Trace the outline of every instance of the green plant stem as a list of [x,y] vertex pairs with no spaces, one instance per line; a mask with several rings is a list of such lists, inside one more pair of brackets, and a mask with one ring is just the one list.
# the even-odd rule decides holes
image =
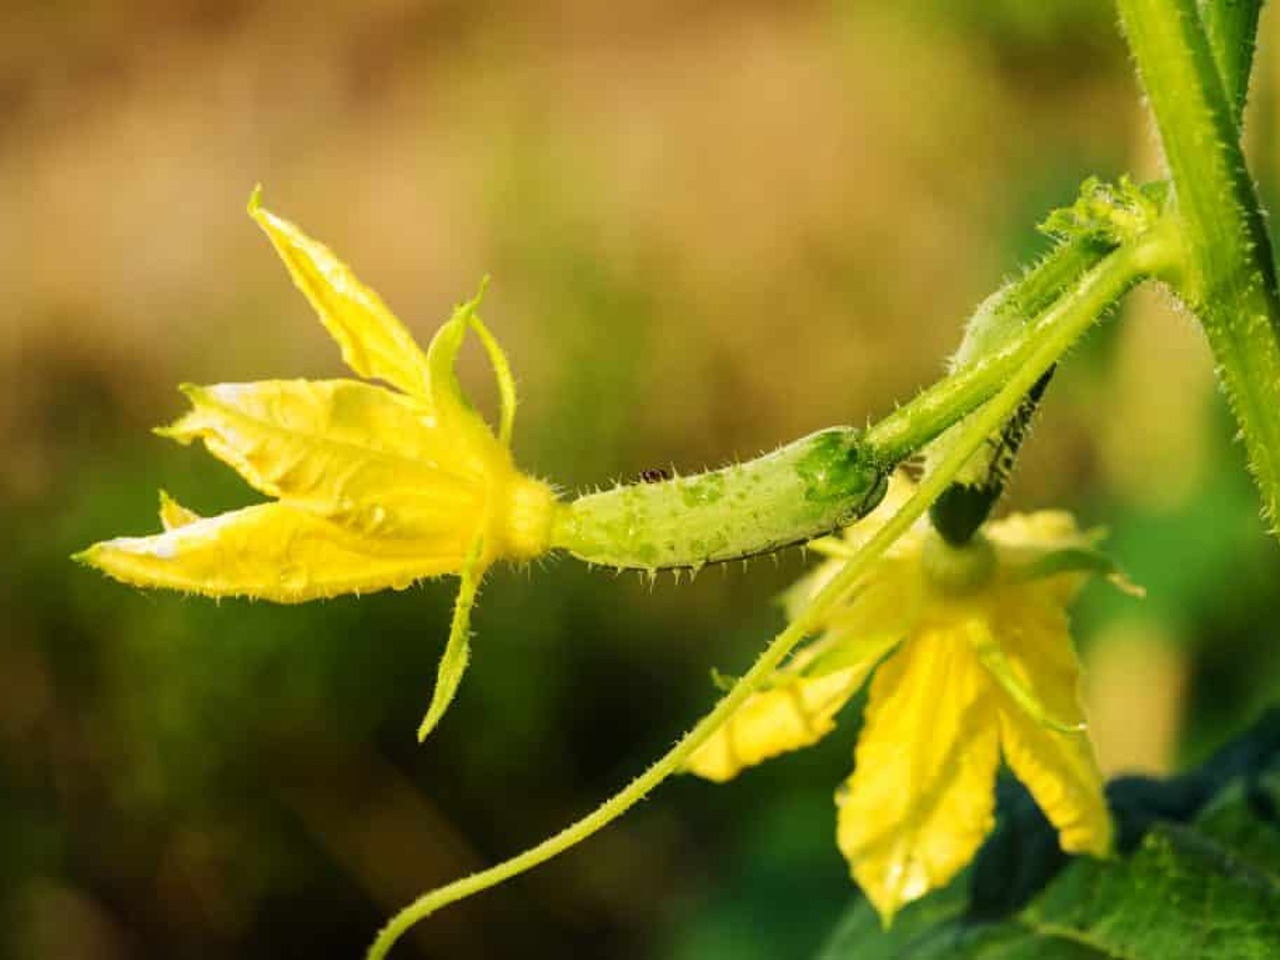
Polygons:
[[1186,258],[1183,273],[1169,278],[1178,294],[1198,317],[1210,343],[1231,408],[1239,424],[1266,513],[1276,533],[1280,509],[1280,297],[1277,293],[1271,246],[1256,193],[1241,150],[1238,122],[1194,0],[1117,0],[1122,23],[1157,122],[1175,190],[1177,214],[1182,219]]
[[875,455],[888,463],[898,462],[938,436],[945,428],[959,421],[1020,371],[1029,352],[1041,342],[1060,338],[1063,329],[1072,330],[1087,315],[1089,324],[1140,277],[1164,271],[1175,258],[1171,225],[1164,224],[1134,246],[1117,249],[1084,275],[1055,302],[1002,347],[983,356],[969,359],[956,373],[932,386],[867,430],[864,439]]
[[982,303],[967,324],[962,342],[950,362],[951,370],[959,370],[1001,347],[1022,331],[1070,287],[1114,249],[1117,244],[1108,244],[1092,238],[1075,238],[1060,243],[1017,281],[1009,284]]
[[1201,18],[1236,125],[1239,126],[1247,99],[1250,73],[1256,46],[1256,34],[1263,0],[1199,0],[1198,5]]
[[[951,370],[961,369],[1006,344],[1010,339],[1024,332],[1030,323],[1116,246],[1087,235],[1062,242],[1016,283],[1009,284],[982,303],[967,324],[962,342],[950,361]],[[1051,373],[1029,392],[1007,423],[975,454],[933,505],[929,514],[934,527],[947,542],[957,544],[967,542],[983,523],[1003,491],[1005,479]],[[943,458],[959,427],[954,427],[926,446],[926,466]]]
[[441,908],[525,872],[580,843],[625,813],[666,779],[681,770],[688,759],[778,667],[799,642],[817,628],[828,611],[882,553],[923,514],[968,459],[1007,418],[1027,392],[1098,315],[1145,273],[1158,272],[1166,263],[1170,250],[1166,233],[1157,231],[1140,243],[1117,250],[1090,272],[1080,286],[1052,310],[1057,322],[1035,325],[1039,337],[1019,357],[1019,364],[990,401],[970,417],[949,453],[924,479],[908,502],[877,531],[848,563],[813,599],[808,607],[779,634],[717,705],[666,754],[627,786],[577,822],[517,856],[422,896],[390,920],[370,948],[367,960],[382,960],[404,931]]

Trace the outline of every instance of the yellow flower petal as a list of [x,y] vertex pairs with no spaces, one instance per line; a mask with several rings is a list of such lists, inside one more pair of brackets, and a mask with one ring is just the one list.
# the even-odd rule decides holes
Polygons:
[[[688,765],[691,772],[721,782],[735,776],[740,770],[782,753],[814,744],[833,728],[835,715],[862,684],[880,659],[904,636],[914,616],[919,597],[918,578],[909,567],[892,563],[882,564],[873,575],[863,580],[830,615],[826,632],[796,656],[777,676],[777,685],[750,696],[727,723],[694,754]],[[788,599],[799,611],[811,596],[810,585],[803,581]]]
[[[1012,575],[1043,557],[1059,551],[1090,548],[1099,540],[1099,534],[1094,531],[1081,531],[1071,513],[1064,511],[1040,511],[1030,514],[1013,514],[985,525],[983,530],[995,547],[1003,567]],[[1060,606],[1068,605],[1090,577],[1088,570],[1066,570],[1042,578],[1037,582],[1040,587],[1050,592]]]
[[1013,515],[989,525],[988,529],[1000,555],[1004,578],[1007,583],[1037,581],[1052,589],[1052,594],[1062,606],[1068,604],[1090,576],[1103,577],[1114,587],[1132,596],[1143,597],[1146,591],[1129,580],[1120,567],[1098,545],[1106,537],[1103,529],[1079,530],[1070,514],[1058,511],[1046,511],[1028,515]]
[[164,531],[172,530],[199,520],[200,516],[194,512],[184,507],[175,500],[165,491],[161,490],[159,515]]
[[998,739],[990,682],[967,641],[943,631],[924,631],[908,640],[879,670],[872,684],[865,725],[857,747],[855,769],[838,801],[837,841],[854,877],[886,923],[900,907],[947,883],[969,862],[994,824],[994,780],[999,758]]
[[344,361],[360,376],[381,379],[410,394],[425,397],[427,376],[426,358],[407,330],[375,292],[361,283],[347,266],[324,245],[312,239],[296,226],[261,207],[256,190],[249,204],[249,213],[266,233],[288,269],[295,283],[311,303],[322,322],[341,348]]
[[[1103,779],[1087,736],[1082,733],[1063,733],[1040,723],[1004,694],[1005,698],[999,711],[1001,746],[1010,768],[1028,788],[1043,811],[1058,830],[1062,848],[1069,852],[1106,856],[1112,847],[1112,825],[1103,792]],[[993,625],[1008,660],[1040,702],[1056,718],[1072,723],[1083,723],[1085,719],[1078,692],[1080,668],[1070,640],[1066,613],[1054,598],[1029,588],[1019,592],[1022,596],[1006,596],[997,607]]]
[[[830,626],[838,625],[851,634],[865,629],[880,630],[888,622],[900,622],[917,613],[923,596],[917,556],[883,558],[865,575],[857,581],[824,619]],[[824,562],[804,576],[783,593],[780,598],[788,619],[793,620],[799,617],[811,603],[813,598],[847,563],[845,559],[832,559]]]
[[1012,514],[984,525],[983,532],[991,540],[1005,547],[1028,546],[1038,550],[1059,549],[1069,546],[1083,545],[1092,542],[1093,536],[1080,530],[1073,515],[1069,511],[1055,510],[1045,510],[1027,514]]
[[1044,580],[1030,584],[996,590],[988,603],[988,625],[1018,677],[1050,714],[1069,724],[1083,723],[1085,719],[1078,689],[1082,670],[1070,639],[1068,614]]
[[788,621],[795,621],[809,605],[812,599],[846,564],[847,560],[834,558],[825,561],[812,569],[779,595],[778,600],[783,608]]
[[798,677],[785,679],[776,686],[751,695],[720,729],[709,738],[687,761],[686,770],[719,783],[730,779],[743,769],[780,754],[814,744],[833,729],[835,715],[859,687],[876,661],[872,660],[863,666],[850,668],[815,679]]
[[341,526],[304,511],[275,503],[255,506],[181,525],[156,536],[119,538],[96,544],[75,557],[123,582],[146,587],[164,587],[209,596],[250,596],[282,603],[293,603],[345,593],[404,588],[417,579],[460,570],[468,545],[465,540],[439,538],[427,543],[410,541],[393,551],[388,541],[362,537]]
[[830,610],[825,619],[829,635],[854,638],[894,633],[900,638],[916,623],[924,607],[925,597],[917,561],[913,558],[882,559],[870,573],[862,578],[849,593]]
[[1027,681],[1025,669],[1007,656],[1004,648],[992,632],[989,624],[980,616],[959,624],[954,629],[955,635],[966,637],[988,674],[1026,715],[1038,724],[1063,733],[1083,733],[1087,726],[1077,715],[1078,711],[1072,711],[1069,719],[1057,716],[1040,698],[1035,688]]
[[419,403],[385,389],[351,380],[321,381],[291,380],[184,388],[194,408],[162,433],[185,444],[200,438],[212,454],[232,466],[259,491],[348,524],[360,533],[399,538],[422,538],[455,531],[464,542],[474,537],[482,526],[487,490],[513,472],[506,453],[489,434],[479,434],[480,449],[442,426]]
[[1104,858],[1112,851],[1113,829],[1103,792],[1103,779],[1087,735],[1061,733],[1039,724],[1023,712],[1014,709],[1000,711],[1000,739],[1005,758],[1014,773],[1027,787],[1051,823],[1057,828],[1062,849],[1069,853],[1085,853]]

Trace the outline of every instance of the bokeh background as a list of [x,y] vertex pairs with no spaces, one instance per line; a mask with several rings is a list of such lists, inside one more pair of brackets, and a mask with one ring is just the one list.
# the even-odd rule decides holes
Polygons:
[[[1046,246],[1032,226],[1088,174],[1155,173],[1152,138],[1109,6],[1093,0],[544,2],[171,0],[23,2],[0,6],[0,956],[26,959],[357,957],[383,919],[418,892],[509,855],[568,823],[637,773],[712,703],[709,667],[739,671],[781,622],[773,597],[803,566],[796,552],[680,583],[603,575],[562,559],[492,574],[476,619],[475,661],[450,715],[424,747],[413,739],[443,642],[452,584],[293,608],[139,593],[71,565],[67,556],[98,538],[154,530],[157,487],[205,513],[251,502],[253,494],[209,456],[148,434],[183,408],[175,383],[340,374],[337,353],[242,210],[257,181],[270,205],[334,246],[422,338],[491,272],[485,315],[512,355],[524,391],[516,442],[519,462],[571,490],[673,464],[686,471],[751,455],[826,424],[873,419],[937,375],[969,309]],[[1195,761],[1280,693],[1273,624],[1280,613],[1280,550],[1267,538],[1199,335],[1159,294],[1143,295],[1081,347],[1056,381],[1012,492],[1014,506],[1064,505],[1111,529],[1113,550],[1150,595],[1144,603],[1092,586],[1077,616],[1100,752],[1109,770],[1163,771]],[[849,767],[857,710],[827,743],[719,786],[678,779],[613,829],[551,865],[420,926],[400,957],[789,958],[809,955],[854,893],[833,843],[832,791]],[[1268,11],[1248,132],[1265,194],[1275,198],[1280,26]],[[465,386],[493,408],[480,355],[465,358]]]

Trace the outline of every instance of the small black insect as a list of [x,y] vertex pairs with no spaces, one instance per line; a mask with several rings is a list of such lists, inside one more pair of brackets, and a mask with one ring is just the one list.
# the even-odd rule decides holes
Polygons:
[[672,479],[672,473],[669,469],[663,468],[649,468],[641,471],[639,475],[640,480],[645,483],[658,483]]

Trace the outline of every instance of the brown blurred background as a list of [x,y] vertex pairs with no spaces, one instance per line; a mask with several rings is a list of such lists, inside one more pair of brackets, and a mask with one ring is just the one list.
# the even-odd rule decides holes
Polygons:
[[[0,33],[0,597],[0,955],[14,958],[355,957],[387,915],[419,891],[511,854],[565,824],[632,777],[712,702],[709,667],[739,671],[780,622],[770,598],[802,568],[799,556],[703,574],[692,585],[605,576],[561,560],[493,575],[478,614],[474,665],[442,729],[421,749],[412,740],[444,636],[451,584],[292,609],[137,593],[70,565],[66,556],[98,538],[152,530],[158,486],[204,513],[249,502],[253,495],[213,459],[148,435],[182,409],[175,383],[341,374],[336,352],[243,210],[258,181],[268,205],[335,247],[424,340],[491,273],[485,316],[509,350],[523,389],[516,445],[521,464],[571,490],[673,463],[686,470],[748,456],[826,424],[874,419],[937,375],[969,309],[1046,246],[1032,227],[1088,174],[1156,173],[1152,142],[1109,6],[1092,0],[733,2],[159,2],[5,3]],[[1099,748],[1109,769],[1166,770],[1197,758],[1277,693],[1280,670],[1270,649],[1279,573],[1197,333],[1157,292],[1090,338],[1058,378],[1015,485],[1016,506],[1066,505],[1111,528],[1116,554],[1151,596],[1143,604],[1091,587],[1079,612]],[[404,957],[776,958],[811,954],[852,892],[833,842],[831,792],[848,767],[857,709],[830,742],[721,786],[675,781],[620,825],[546,869],[426,923],[400,950]],[[1248,135],[1265,194],[1275,196],[1277,25],[1268,11]],[[466,358],[467,388],[493,400],[479,355]]]

